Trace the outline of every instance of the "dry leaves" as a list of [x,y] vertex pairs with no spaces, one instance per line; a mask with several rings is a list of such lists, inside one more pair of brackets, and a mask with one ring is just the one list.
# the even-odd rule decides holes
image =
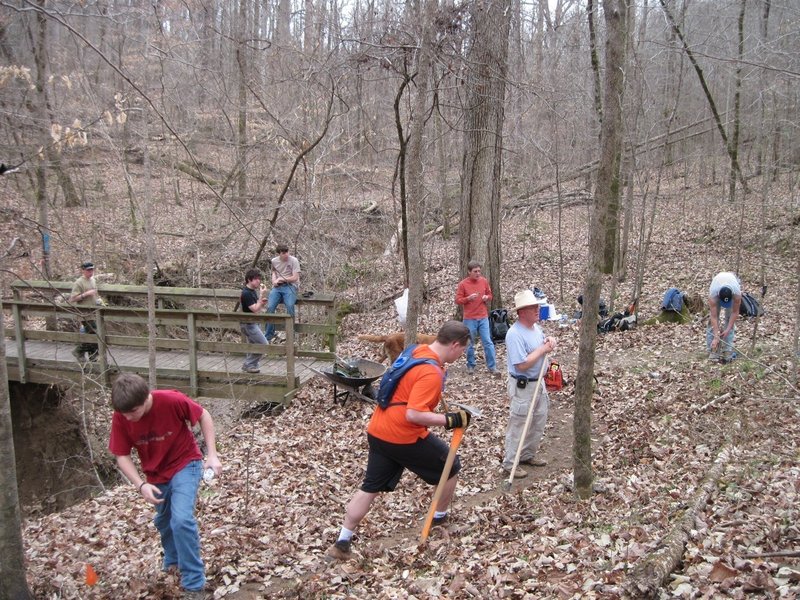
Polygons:
[[[328,382],[318,379],[301,391],[290,409],[279,416],[239,421],[217,440],[226,471],[199,495],[198,510],[208,574],[216,597],[406,598],[617,598],[628,570],[651,550],[688,505],[722,444],[730,440],[737,449],[714,496],[692,530],[681,570],[663,590],[664,597],[794,597],[800,592],[797,557],[743,558],[747,555],[797,549],[800,544],[798,391],[790,387],[789,363],[793,324],[781,299],[796,297],[797,283],[790,278],[797,257],[774,251],[769,260],[770,292],[764,302],[768,312],[758,327],[755,351],[749,351],[753,325],[744,321],[736,328],[741,357],[728,366],[705,361],[703,322],[645,327],[600,338],[597,350],[597,391],[594,403],[593,466],[600,491],[589,501],[577,501],[571,490],[571,385],[554,395],[544,450],[552,465],[504,494],[499,491],[501,456],[507,409],[503,382],[483,375],[480,353],[476,377],[467,376],[463,360],[449,369],[447,396],[482,408],[485,416],[468,429],[460,454],[464,465],[449,527],[433,531],[428,545],[418,550],[416,541],[432,491],[413,476],[406,475],[395,493],[380,496],[354,538],[355,559],[345,564],[326,563],[323,552],[336,538],[347,501],[360,482],[366,460],[365,426],[372,408],[355,400],[336,407]],[[178,593],[177,580],[160,572],[159,545],[148,507],[130,487],[120,487],[65,511],[29,521],[25,527],[30,582],[38,597],[83,598],[169,598]],[[538,285],[562,311],[570,312],[585,270],[585,207],[564,212],[565,300],[560,299],[555,223],[550,214],[512,213],[504,221],[503,294],[508,300],[519,287]],[[732,267],[723,257],[733,253],[732,241],[721,238],[713,249],[694,235],[695,219],[680,206],[662,209],[639,308],[644,317],[655,314],[664,290],[672,285],[703,294],[713,273]],[[432,239],[428,250],[430,297],[419,329],[432,332],[453,313],[457,243]],[[356,333],[384,333],[399,329],[390,310],[350,315],[342,322],[339,355],[370,357],[378,350],[355,340]],[[577,328],[548,323],[548,332],[560,339],[558,358],[570,383],[577,365]],[[747,231],[743,246],[745,288],[752,290],[758,278],[759,248],[778,242]],[[385,282],[351,293],[378,298],[393,291]],[[397,257],[377,258],[373,264],[384,282]],[[92,563],[99,579],[90,590],[84,583],[84,564]],[[770,216],[776,224],[786,224],[786,210]],[[624,283],[617,304],[628,301],[629,282]],[[530,236],[531,223],[548,234]],[[504,365],[505,349],[499,345],[498,360]]]

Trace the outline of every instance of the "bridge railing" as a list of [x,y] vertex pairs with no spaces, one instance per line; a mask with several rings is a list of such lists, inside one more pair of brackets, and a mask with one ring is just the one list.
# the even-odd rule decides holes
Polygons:
[[[156,287],[157,306],[175,306],[181,304],[203,304],[205,308],[156,308],[153,317],[158,332],[154,342],[156,351],[177,349],[188,352],[190,390],[196,394],[199,377],[213,376],[198,369],[198,352],[242,355],[252,352],[283,359],[286,363],[286,377],[281,379],[290,390],[295,388],[295,359],[299,356],[332,359],[335,353],[336,321],[334,297],[315,295],[311,298],[298,298],[295,320],[283,313],[253,314],[231,311],[239,297],[239,290],[202,288],[176,288]],[[6,333],[15,339],[21,381],[25,381],[25,340],[78,343],[98,343],[100,347],[99,362],[104,378],[109,376],[109,355],[104,350],[110,347],[148,348],[150,341],[147,334],[148,311],[145,307],[116,306],[78,307],[65,301],[73,286],[71,282],[27,281],[18,280],[12,283],[14,300],[4,302],[4,310],[12,312],[13,328]],[[285,331],[285,343],[265,345],[242,342],[239,327],[242,322],[270,323]],[[143,300],[147,294],[146,286],[98,284],[101,297],[112,299]],[[94,320],[98,326],[96,334],[78,333],[73,325],[65,331],[58,325],[65,320],[75,323],[84,320]],[[254,377],[260,380],[276,380],[276,376],[263,375]],[[301,337],[307,338],[305,343],[298,343]]]

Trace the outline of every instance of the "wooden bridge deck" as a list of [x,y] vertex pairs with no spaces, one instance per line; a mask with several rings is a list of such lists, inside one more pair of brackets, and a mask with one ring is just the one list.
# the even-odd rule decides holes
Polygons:
[[[21,281],[11,284],[16,298],[4,301],[2,310],[11,312],[12,326],[5,327],[5,351],[8,380],[65,386],[73,384],[109,387],[115,374],[122,371],[135,372],[147,378],[150,372],[148,351],[151,345],[155,348],[155,377],[158,388],[176,388],[193,397],[201,396],[287,404],[299,388],[309,382],[319,370],[330,366],[335,359],[336,321],[334,297],[319,294],[298,301],[300,311],[294,318],[285,314],[247,314],[220,309],[220,304],[231,306],[239,291],[157,287],[157,301],[170,302],[175,308],[150,310],[130,304],[141,300],[147,289],[141,286],[97,285],[101,294],[113,295],[122,306],[75,307],[57,297],[72,286],[68,282]],[[264,346],[243,341],[239,329],[242,322],[256,323],[261,327],[270,322],[284,332],[285,341]],[[102,349],[98,361],[79,363],[71,352],[80,343],[96,343]],[[242,373],[241,366],[247,352],[262,353],[259,374]],[[77,332],[77,324],[85,321],[94,321],[96,330],[92,333]],[[148,337],[148,320],[152,320],[158,333]]]
[[[253,374],[241,372],[242,357],[200,352],[197,356],[198,395],[214,397],[235,397],[246,400],[284,402],[290,399],[298,389],[309,382],[316,374],[312,369],[331,367],[332,360],[299,357],[295,359],[295,389],[282,392],[286,375],[286,360],[264,356],[260,363],[261,373]],[[118,348],[110,347],[106,353],[109,373],[102,373],[99,361],[78,363],[72,355],[75,344],[55,342],[27,341],[25,347],[26,361],[26,381],[34,383],[68,385],[88,380],[99,384],[110,379],[114,373],[122,371],[137,372],[146,378],[149,371],[148,353],[146,349],[127,347]],[[188,352],[177,350],[161,350],[156,353],[156,374],[159,387],[175,388],[190,394],[189,384],[190,364]],[[20,373],[15,340],[6,340],[5,347],[9,380],[20,381]]]

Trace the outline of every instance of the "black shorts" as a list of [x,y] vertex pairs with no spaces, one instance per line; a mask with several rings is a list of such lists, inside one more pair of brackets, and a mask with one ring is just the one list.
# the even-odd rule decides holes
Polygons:
[[[402,475],[404,469],[408,469],[430,485],[438,485],[450,447],[442,440],[432,434],[411,444],[397,444],[384,441],[368,434],[369,452],[367,467],[361,490],[368,493],[388,492],[394,490]],[[461,469],[460,459],[457,455],[447,479],[454,477]]]

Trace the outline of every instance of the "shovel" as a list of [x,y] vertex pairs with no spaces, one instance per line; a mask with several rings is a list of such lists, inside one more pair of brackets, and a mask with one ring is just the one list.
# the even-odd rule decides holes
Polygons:
[[543,378],[547,362],[546,357],[543,357],[542,364],[536,383],[536,387],[528,411],[524,428],[519,441],[514,461],[508,480],[504,480],[501,485],[503,491],[506,492],[511,489],[515,473],[518,466],[522,450],[532,419],[533,413],[537,404],[540,389],[540,385],[543,385]]
[[[450,471],[454,462],[457,450],[463,438],[465,428],[455,428],[453,434],[449,450],[443,470],[432,499],[430,508],[423,526],[420,538],[419,545],[424,544],[430,532],[436,508],[443,492],[444,487],[449,477]],[[463,404],[451,403],[451,405],[467,412],[470,414],[470,419],[479,417],[481,414],[481,410]]]

